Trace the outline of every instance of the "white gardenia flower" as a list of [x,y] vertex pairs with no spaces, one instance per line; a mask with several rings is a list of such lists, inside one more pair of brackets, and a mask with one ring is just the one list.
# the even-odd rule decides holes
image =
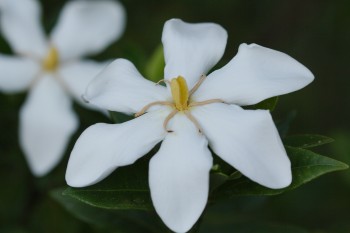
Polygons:
[[291,165],[269,111],[263,110],[245,110],[239,106],[255,104],[267,98],[284,94],[303,88],[314,79],[313,74],[304,66],[286,54],[254,44],[241,44],[238,53],[226,66],[213,72],[206,77],[207,72],[217,63],[222,56],[226,45],[227,33],[221,26],[213,23],[190,24],[177,19],[166,21],[162,38],[166,64],[164,75],[165,87],[144,79],[129,60],[117,59],[92,81],[85,94],[85,98],[92,104],[113,111],[123,112],[127,114],[136,113],[136,119],[120,124],[96,124],[90,127],[80,136],[71,154],[66,175],[67,184],[74,187],[82,187],[97,183],[119,167],[131,164],[151,150],[155,145],[162,141],[160,149],[152,158],[149,165],[149,182],[153,204],[157,212],[166,225],[175,232],[187,232],[198,219],[206,205],[209,187],[209,173],[213,163],[209,147],[220,157],[250,179],[264,186],[275,189],[288,186],[292,180]]
[[106,63],[98,63],[93,61],[80,59],[81,57],[99,52],[121,36],[125,25],[125,13],[123,7],[117,2],[108,0],[88,1],[70,1],[65,5],[59,18],[58,24],[54,28],[50,36],[46,38],[40,23],[41,13],[41,8],[37,0],[0,0],[0,25],[3,36],[7,39],[16,56],[0,54],[0,91],[7,93],[14,93],[29,89],[29,93],[20,113],[19,131],[20,143],[33,174],[40,176],[45,175],[55,167],[63,155],[70,138],[77,128],[79,123],[78,119],[72,108],[71,97],[83,104],[81,97],[88,83],[104,68]]

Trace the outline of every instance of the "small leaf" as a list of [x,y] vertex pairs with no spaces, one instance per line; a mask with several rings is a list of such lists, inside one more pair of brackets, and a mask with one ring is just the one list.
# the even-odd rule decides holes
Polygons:
[[285,145],[300,148],[308,148],[315,147],[329,143],[333,142],[334,140],[331,138],[325,136],[317,135],[306,134],[304,135],[296,135],[288,136],[285,138],[284,138],[283,142]]
[[297,148],[290,147],[286,147],[288,155],[292,163],[292,167],[293,181],[291,185],[283,189],[270,189],[262,186],[252,181],[245,177],[243,177],[240,179],[229,181],[218,188],[213,194],[212,198],[213,200],[220,199],[225,199],[236,196],[249,195],[274,195],[282,193],[296,188],[324,174],[335,171],[343,170],[348,168],[347,165],[339,161],[320,155],[308,150]]
[[83,188],[67,188],[62,194],[69,196],[87,204],[93,206],[106,209],[123,210],[153,210],[153,208],[148,185],[148,161],[141,160],[131,166],[121,167],[116,170],[113,174],[101,182],[95,185]]
[[154,82],[158,82],[159,80],[163,79],[164,73],[165,62],[164,59],[163,49],[162,45],[159,45],[155,50],[145,68],[145,74],[148,79]]
[[239,171],[235,171],[230,175],[228,175],[222,172],[214,172],[210,174],[210,192],[212,192],[216,189],[222,185],[226,182],[230,180],[233,180],[238,179],[242,177],[242,175]]
[[214,191],[217,188],[225,183],[229,178],[230,177],[225,174],[220,172],[210,173],[210,192]]
[[240,171],[236,171],[231,174],[230,175],[228,178],[229,180],[233,180],[238,179],[242,177],[242,173],[238,172]]
[[248,106],[247,105],[246,109],[261,109],[273,111],[277,105],[279,98],[277,95],[276,97],[272,97],[268,99],[262,101],[254,105]]

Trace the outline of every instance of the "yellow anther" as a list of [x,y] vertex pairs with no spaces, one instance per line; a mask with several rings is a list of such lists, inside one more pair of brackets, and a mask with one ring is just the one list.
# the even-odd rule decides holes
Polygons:
[[170,84],[172,95],[175,105],[176,109],[180,110],[178,111],[183,111],[188,109],[188,105],[189,93],[186,81],[182,76],[178,76],[178,77],[171,80]]
[[165,119],[163,123],[163,128],[169,133],[174,132],[166,127],[170,121],[178,112],[182,111],[185,115],[196,127],[201,134],[203,131],[200,124],[191,113],[189,108],[199,106],[215,103],[224,103],[224,101],[220,99],[211,99],[203,101],[197,102],[190,102],[190,98],[193,93],[196,92],[207,76],[202,75],[199,80],[189,92],[189,90],[185,79],[181,76],[174,78],[170,81],[166,80],[162,80],[159,82],[165,82],[170,86],[173,99],[173,102],[164,101],[160,101],[152,102],[143,107],[140,111],[135,114],[135,118],[145,113],[150,108],[156,105],[162,105],[171,106],[172,110]]
[[55,47],[51,47],[48,52],[46,57],[43,61],[42,66],[43,64],[43,69],[47,71],[55,71],[58,66],[59,60],[59,56],[58,51]]

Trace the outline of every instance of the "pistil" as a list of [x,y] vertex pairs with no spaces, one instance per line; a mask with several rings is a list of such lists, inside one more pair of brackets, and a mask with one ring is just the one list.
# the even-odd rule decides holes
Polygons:
[[58,51],[55,47],[51,47],[48,52],[46,58],[43,60],[42,65],[44,70],[49,71],[55,71],[57,69],[59,62],[59,56]]
[[172,107],[173,109],[169,115],[165,119],[163,123],[164,129],[168,132],[173,132],[167,129],[167,126],[170,120],[179,112],[183,112],[186,116],[197,128],[199,132],[203,132],[203,131],[199,123],[191,113],[190,108],[192,107],[205,105],[213,103],[223,103],[222,99],[212,99],[204,101],[196,102],[190,102],[190,98],[193,93],[198,89],[205,79],[207,77],[204,75],[202,75],[199,80],[192,89],[188,92],[188,87],[186,81],[182,76],[178,76],[177,78],[173,78],[170,82],[167,82],[171,89],[172,96],[173,98],[173,102],[163,101],[158,101],[150,103],[143,107],[140,111],[135,114],[135,118],[145,113],[150,107],[157,105],[164,105]]
[[187,85],[186,81],[182,76],[178,76],[178,77],[171,80],[170,84],[172,96],[175,104],[175,107],[180,111],[188,110],[188,106],[189,94]]

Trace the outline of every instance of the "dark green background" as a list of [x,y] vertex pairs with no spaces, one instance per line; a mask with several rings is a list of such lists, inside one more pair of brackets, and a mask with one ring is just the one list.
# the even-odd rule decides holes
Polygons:
[[[329,146],[322,147],[319,151],[334,158],[350,163],[350,70],[349,66],[350,20],[350,2],[346,0],[311,1],[295,0],[282,1],[242,0],[238,1],[180,0],[176,1],[136,0],[122,1],[128,15],[126,31],[122,38],[95,58],[99,60],[121,57],[130,58],[142,71],[145,64],[155,48],[159,45],[164,22],[171,18],[179,18],[191,22],[215,22],[220,24],[229,32],[228,45],[224,57],[218,66],[222,66],[234,56],[240,43],[255,43],[287,53],[308,67],[315,74],[315,81],[303,90],[281,97],[278,105],[273,115],[276,121],[283,118],[293,110],[297,111],[297,116],[292,125],[290,133],[318,133],[334,137],[337,141]],[[299,232],[293,226],[301,228],[300,232],[335,232],[344,233],[350,232],[350,177],[349,170],[325,176],[297,190],[279,196],[266,198],[258,197],[242,198],[211,207],[203,222],[203,232],[213,232],[219,226],[223,228],[216,232]],[[8,95],[0,94],[0,232],[103,232],[99,229],[81,222],[67,212],[47,194],[49,189],[65,185],[64,172],[70,146],[64,160],[57,169],[45,178],[37,179],[30,174],[17,141],[18,111],[25,98],[25,94]],[[52,0],[42,1],[44,12],[43,22],[48,32],[55,23],[61,8],[66,1]],[[82,123],[79,131],[74,137],[72,144],[84,128],[98,121],[108,122],[107,118],[75,106]],[[12,53],[7,44],[0,35],[0,53]]]

